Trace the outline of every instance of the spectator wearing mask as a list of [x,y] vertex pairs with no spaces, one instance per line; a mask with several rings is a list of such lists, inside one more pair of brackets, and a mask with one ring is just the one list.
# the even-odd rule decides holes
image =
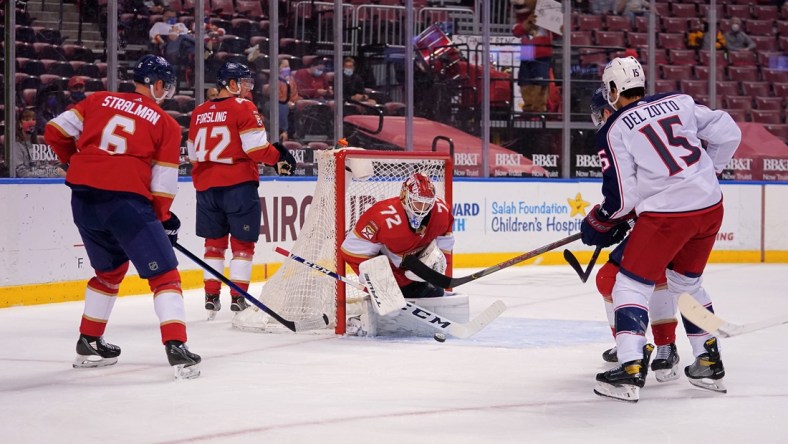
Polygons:
[[69,93],[69,97],[68,102],[66,105],[66,111],[72,108],[86,97],[85,90],[85,82],[83,78],[79,76],[73,76],[69,81],[67,86]]
[[366,92],[364,81],[361,76],[356,73],[356,61],[351,57],[346,57],[343,62],[343,93],[345,101],[354,101],[363,103],[372,106],[376,105],[375,100],[370,99]]
[[289,134],[289,120],[290,110],[295,107],[295,102],[302,98],[299,94],[299,90],[296,82],[294,78],[291,74],[291,68],[287,59],[283,59],[279,62],[278,91],[278,100],[280,142],[288,140]]
[[17,121],[16,140],[13,147],[14,151],[14,162],[13,169],[17,177],[28,178],[57,177],[65,177],[66,173],[54,157],[54,153],[45,145],[33,144],[35,140],[36,115],[32,109],[26,109],[21,112]]
[[176,14],[174,10],[165,10],[163,16],[163,21],[154,23],[149,32],[150,40],[154,47],[163,49],[163,55],[170,63],[174,64],[178,63],[180,59],[194,54],[195,48],[195,41],[189,30],[184,24],[177,21]]
[[66,102],[64,93],[60,86],[56,85],[54,82],[41,88],[36,95],[36,107],[37,113],[36,118],[35,135],[43,135],[46,124],[52,119],[65,111]]
[[735,16],[731,21],[731,26],[729,31],[725,33],[724,37],[727,44],[727,48],[732,51],[749,50],[755,50],[756,45],[753,41],[745,32],[741,30],[741,19]]
[[333,94],[333,89],[326,78],[325,71],[325,63],[322,61],[316,61],[312,66],[300,69],[295,72],[293,76],[298,87],[299,93],[302,97],[307,99],[324,100],[330,98]]

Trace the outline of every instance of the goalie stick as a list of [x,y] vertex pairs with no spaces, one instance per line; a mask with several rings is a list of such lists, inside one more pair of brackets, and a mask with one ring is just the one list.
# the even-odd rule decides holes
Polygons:
[[683,293],[679,297],[678,301],[679,309],[683,316],[698,327],[715,336],[727,338],[783,324],[788,324],[788,316],[783,316],[746,324],[737,325],[726,321],[714,314],[701,304],[697,300],[687,293]]
[[597,246],[591,258],[587,268],[583,270],[578,260],[574,254],[569,250],[565,249],[563,253],[564,258],[567,262],[574,270],[578,275],[583,283],[587,281],[603,247]]
[[412,272],[426,281],[442,288],[452,288],[470,282],[544,253],[572,242],[580,238],[582,233],[577,233],[555,242],[551,243],[515,257],[467,276],[455,278],[445,275],[436,271],[424,264],[415,256],[406,256],[403,260],[403,265]]
[[313,330],[326,327],[329,323],[328,316],[324,313],[321,318],[317,318],[300,321],[292,321],[284,318],[257,299],[241,288],[236,284],[178,243],[176,242],[172,246],[221,281],[245,297],[251,303],[289,329],[294,332]]
[[[498,317],[505,311],[506,306],[502,301],[498,300],[488,307],[481,313],[467,323],[460,323],[449,320],[407,301],[404,310],[412,317],[439,330],[463,339],[473,336]],[[279,247],[274,247],[275,252],[301,263],[336,280],[341,281],[358,289],[366,292],[365,286],[359,282],[348,278]]]

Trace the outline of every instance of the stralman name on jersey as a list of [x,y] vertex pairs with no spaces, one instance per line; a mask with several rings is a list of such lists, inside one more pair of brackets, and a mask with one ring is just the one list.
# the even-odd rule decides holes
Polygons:
[[102,101],[101,106],[123,111],[140,117],[148,121],[154,125],[157,123],[161,116],[159,113],[140,102],[135,100],[128,100],[118,97],[108,96]]

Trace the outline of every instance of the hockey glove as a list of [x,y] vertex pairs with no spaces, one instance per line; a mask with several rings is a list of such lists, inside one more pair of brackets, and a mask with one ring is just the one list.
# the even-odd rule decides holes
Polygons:
[[600,205],[596,205],[589,213],[583,221],[581,225],[581,238],[583,243],[587,245],[599,246],[604,248],[621,242],[626,236],[631,226],[629,219],[621,219],[609,220],[603,219],[599,213]]
[[173,245],[177,242],[178,238],[179,228],[180,230],[181,223],[177,216],[172,212],[170,212],[171,217],[167,220],[162,222],[165,231],[170,241]]
[[295,170],[296,166],[296,162],[294,157],[287,149],[284,145],[278,142],[271,144],[279,151],[280,155],[279,159],[275,167],[277,174],[281,176],[288,176],[292,175]]

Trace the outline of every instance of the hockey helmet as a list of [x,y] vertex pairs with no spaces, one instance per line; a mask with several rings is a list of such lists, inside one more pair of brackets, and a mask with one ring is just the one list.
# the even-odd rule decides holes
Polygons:
[[596,89],[592,97],[591,102],[591,119],[595,126],[599,127],[603,125],[605,121],[603,113],[605,109],[612,110],[611,106],[610,106],[605,98],[603,93],[603,89],[601,87]]
[[[241,87],[251,91],[254,87],[254,79],[251,71],[246,65],[235,62],[225,62],[219,69],[217,73],[217,85],[226,88],[231,94],[236,95],[241,94]],[[239,91],[230,91],[229,86],[230,80],[236,80],[239,85]]]
[[410,225],[414,230],[420,227],[423,220],[430,212],[434,205],[436,198],[435,186],[428,177],[420,173],[415,173],[404,182],[401,191],[400,197]]
[[[177,79],[173,68],[169,62],[162,57],[154,55],[148,54],[139,59],[134,67],[133,76],[134,82],[150,86],[151,93],[155,101],[160,102],[174,95]],[[159,80],[163,81],[165,93],[163,97],[157,97],[154,92],[154,85]]]
[[[603,83],[602,88],[604,97],[611,106],[615,109],[615,104],[618,100],[621,93],[631,89],[645,87],[645,73],[641,65],[636,58],[632,56],[615,58],[606,65],[603,75]],[[612,88],[616,88],[616,94],[615,98],[611,97]]]

